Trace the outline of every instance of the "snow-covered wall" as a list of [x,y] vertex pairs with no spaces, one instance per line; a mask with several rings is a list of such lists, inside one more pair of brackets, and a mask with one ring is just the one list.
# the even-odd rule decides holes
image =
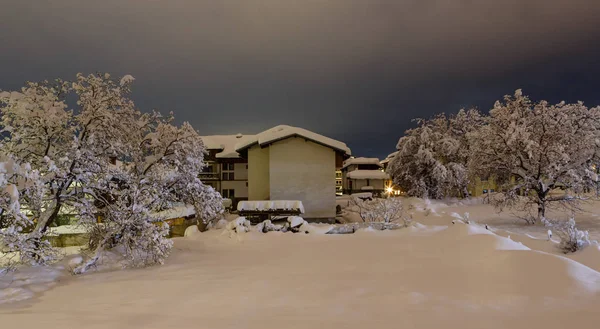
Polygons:
[[257,144],[248,150],[248,200],[270,200],[270,182],[269,169],[270,165],[269,160],[269,153],[270,147],[261,148]]
[[[272,200],[299,200],[303,202],[305,210],[304,218],[335,218],[335,150],[306,140],[302,138],[295,137],[285,139],[271,144],[269,157],[270,175],[270,195]],[[250,161],[250,173],[254,164]],[[250,184],[254,183],[251,178]]]

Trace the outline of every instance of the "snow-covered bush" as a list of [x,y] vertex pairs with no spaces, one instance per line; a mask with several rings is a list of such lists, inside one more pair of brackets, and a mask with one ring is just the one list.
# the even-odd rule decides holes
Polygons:
[[350,201],[350,206],[345,210],[352,212],[357,213],[364,223],[366,222],[400,223],[405,226],[409,225],[411,221],[410,217],[407,217],[404,212],[404,206],[401,198],[376,198],[372,200],[362,200],[359,198],[352,198]]
[[566,221],[558,221],[543,219],[542,222],[548,227],[553,230],[548,232],[549,239],[552,235],[552,231],[560,238],[559,248],[565,253],[575,252],[582,249],[591,244],[588,231],[582,231],[576,228],[576,223],[573,217]]
[[[95,229],[92,264],[106,248],[120,248],[135,266],[162,262],[168,253],[171,244],[165,240],[168,228],[155,225],[149,213],[171,207],[174,202],[183,202],[194,206],[199,220],[209,222],[220,218],[223,212],[221,197],[215,190],[202,184],[197,176],[204,166],[205,147],[198,133],[187,123],[175,127],[172,115],[165,117],[156,112],[142,114],[128,96],[133,77],[127,75],[121,79],[112,79],[109,74],[79,75],[73,83],[59,80],[53,82],[29,83],[20,92],[0,93],[0,152],[20,164],[28,164],[37,177],[26,181],[35,183],[31,186],[11,183],[18,190],[10,195],[22,195],[19,209],[27,209],[27,214],[15,212],[8,217],[9,204],[0,204],[5,231],[14,235],[23,247],[15,247],[16,251],[31,253],[22,243],[26,241],[34,241],[26,245],[38,249],[44,246],[43,237],[48,228],[55,224],[61,213],[67,208],[74,211],[82,224],[94,227],[98,218],[102,219],[102,228]],[[77,107],[69,110],[66,100],[69,93],[77,97]],[[17,221],[27,222],[31,229],[26,230]]]

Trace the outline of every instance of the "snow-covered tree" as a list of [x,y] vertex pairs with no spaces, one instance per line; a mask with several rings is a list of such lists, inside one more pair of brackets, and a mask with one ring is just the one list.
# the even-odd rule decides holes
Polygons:
[[397,144],[398,154],[390,161],[388,172],[393,179],[394,183],[407,192],[408,195],[429,198],[438,198],[461,195],[468,196],[467,187],[470,181],[470,177],[467,166],[471,154],[469,138],[481,125],[482,117],[478,110],[472,109],[468,110],[461,110],[455,115],[448,116],[441,114],[429,120],[417,119],[418,127],[407,131]]
[[[599,163],[600,123],[600,110],[596,108],[588,108],[581,103],[569,104],[561,103],[552,105],[545,101],[533,102],[518,89],[513,96],[505,96],[503,103],[498,100],[473,140],[471,162],[473,168],[479,175],[494,175],[503,193],[495,201],[501,206],[536,205],[537,215],[528,215],[528,221],[532,223],[543,219],[549,205],[562,205],[572,209],[585,192],[596,189],[598,185],[598,177],[594,166]],[[553,195],[549,192],[560,188],[563,192]]]
[[[136,109],[132,100],[128,98],[133,77],[129,76],[114,81],[108,74],[78,75],[73,83],[58,80],[54,82],[30,83],[20,91],[0,94],[0,131],[4,137],[0,144],[2,153],[20,163],[27,164],[39,174],[45,191],[38,198],[26,197],[21,199],[21,206],[34,212],[35,227],[26,235],[40,245],[47,228],[55,223],[58,216],[65,208],[74,209],[81,223],[96,227],[97,218],[102,218],[103,231],[107,236],[96,240],[108,242],[96,244],[97,253],[118,245],[124,250],[135,250],[154,254],[147,263],[160,263],[168,253],[169,243],[164,240],[167,231],[152,223],[150,212],[170,207],[173,202],[186,202],[193,205],[203,220],[210,221],[222,212],[220,197],[214,190],[203,185],[197,176],[204,166],[205,148],[199,135],[187,122],[178,127],[172,124],[173,116],[164,117],[157,113],[143,113]],[[66,96],[73,92],[78,100],[75,109],[67,109]]]

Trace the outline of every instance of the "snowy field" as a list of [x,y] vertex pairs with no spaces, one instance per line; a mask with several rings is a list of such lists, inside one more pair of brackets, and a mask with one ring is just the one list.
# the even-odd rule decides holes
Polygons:
[[[11,303],[0,304],[1,327],[38,328],[234,328],[525,328],[596,328],[600,322],[600,250],[596,245],[565,257],[556,250],[556,242],[547,241],[546,229],[540,226],[526,226],[506,213],[497,214],[488,204],[428,203],[417,200],[408,200],[415,206],[412,226],[401,230],[387,231],[362,230],[346,235],[324,235],[329,226],[317,225],[311,234],[249,232],[232,239],[220,229],[175,239],[174,251],[164,266],[136,270],[108,271],[78,276],[66,274],[74,255],[62,263],[43,271],[33,269],[0,277],[0,302],[11,299]],[[600,203],[585,205],[587,212],[575,217],[581,227],[590,230],[591,237],[600,240]],[[467,211],[474,224],[452,224],[456,213],[462,215]]]

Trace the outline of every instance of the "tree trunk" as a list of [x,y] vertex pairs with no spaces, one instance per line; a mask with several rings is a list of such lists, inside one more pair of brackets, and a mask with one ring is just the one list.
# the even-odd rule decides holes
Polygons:
[[36,233],[43,234],[52,223],[54,222],[58,215],[62,205],[55,200],[49,207],[45,212],[43,212],[39,219],[33,232]]
[[470,196],[470,195],[466,186],[464,187],[463,188],[463,198],[469,198]]
[[538,206],[537,223],[540,224],[541,224],[543,219],[545,219],[545,213],[546,209],[545,200],[542,200],[538,202]]

